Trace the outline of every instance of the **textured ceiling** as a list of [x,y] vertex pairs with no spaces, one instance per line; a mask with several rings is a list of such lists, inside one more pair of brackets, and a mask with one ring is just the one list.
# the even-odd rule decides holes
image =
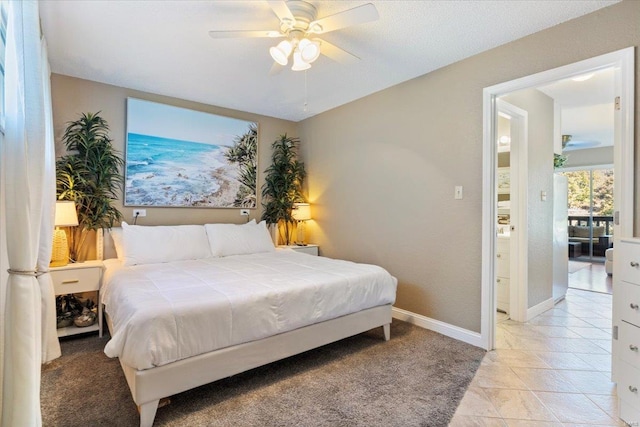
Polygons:
[[554,99],[560,107],[561,115],[561,130],[562,134],[572,135],[572,139],[565,148],[564,151],[610,146],[614,144],[614,89],[615,77],[613,68],[609,68],[593,73],[587,81],[576,81],[570,78],[537,88]]
[[[48,44],[52,72],[238,110],[298,121],[434,70],[486,50],[613,4],[619,0],[491,1],[372,1],[380,15],[380,20],[324,34],[322,38],[361,58],[356,64],[343,65],[321,56],[306,73],[285,69],[272,76],[269,72],[273,64],[267,48],[275,44],[274,39],[211,39],[208,30],[278,29],[278,19],[265,1],[213,1],[58,1],[40,1],[42,25]],[[311,1],[318,9],[318,17],[324,17],[366,3],[366,1]],[[307,105],[305,109],[305,85]]]

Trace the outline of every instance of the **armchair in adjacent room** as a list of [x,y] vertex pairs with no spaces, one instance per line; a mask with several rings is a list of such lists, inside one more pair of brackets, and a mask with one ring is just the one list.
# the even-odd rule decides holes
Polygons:
[[607,274],[611,276],[613,271],[613,258],[614,252],[613,254],[614,249],[612,248],[608,248],[605,252],[605,270]]

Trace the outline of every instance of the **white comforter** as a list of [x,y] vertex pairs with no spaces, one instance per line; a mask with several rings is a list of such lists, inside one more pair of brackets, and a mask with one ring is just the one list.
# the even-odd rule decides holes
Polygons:
[[101,298],[113,326],[112,337],[105,347],[105,354],[110,357],[118,357],[126,364],[137,369],[146,369],[214,350],[267,337],[376,306],[394,303],[397,281],[385,270],[377,266],[313,256],[289,250],[279,250],[275,252],[125,267],[117,260],[107,260]]

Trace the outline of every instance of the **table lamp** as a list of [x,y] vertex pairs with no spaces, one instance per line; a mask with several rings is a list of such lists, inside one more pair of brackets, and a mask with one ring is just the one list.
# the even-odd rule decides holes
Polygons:
[[60,267],[68,264],[69,260],[69,247],[65,231],[59,227],[74,227],[79,225],[74,201],[57,201],[56,204],[55,215],[55,219],[54,223],[55,227],[53,239],[53,246],[51,258],[50,267]]
[[310,208],[310,204],[306,203],[294,203],[292,214],[293,219],[296,220],[297,228],[297,238],[296,245],[301,246],[306,246],[305,239],[305,225],[306,221],[311,219]]

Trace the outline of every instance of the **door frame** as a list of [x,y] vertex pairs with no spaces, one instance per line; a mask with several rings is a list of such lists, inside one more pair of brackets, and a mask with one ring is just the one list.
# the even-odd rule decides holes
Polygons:
[[620,110],[615,112],[614,162],[616,181],[614,188],[614,201],[618,220],[614,226],[614,246],[621,236],[633,236],[634,174],[634,82],[635,78],[634,59],[634,46],[606,54],[489,87],[483,89],[483,177],[482,230],[481,327],[481,342],[484,349],[491,350],[495,348],[495,332],[496,302],[495,282],[496,234],[497,196],[495,171],[496,167],[496,101],[498,97],[516,91],[539,86],[590,72],[613,67],[616,71],[615,76],[615,92],[620,98]]

